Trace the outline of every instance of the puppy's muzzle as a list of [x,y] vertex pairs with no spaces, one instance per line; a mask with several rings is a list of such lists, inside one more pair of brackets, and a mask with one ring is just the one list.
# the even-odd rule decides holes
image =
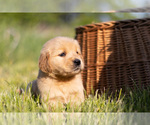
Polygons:
[[77,67],[81,65],[81,61],[79,59],[75,59],[73,62],[76,68]]

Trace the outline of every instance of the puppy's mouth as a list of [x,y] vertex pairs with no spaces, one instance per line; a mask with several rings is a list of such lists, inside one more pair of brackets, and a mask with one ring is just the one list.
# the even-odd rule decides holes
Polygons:
[[57,76],[68,77],[69,76],[73,76],[77,74],[81,71],[81,67],[79,66],[75,66],[77,67],[68,68],[68,70],[62,70],[61,72],[58,70],[53,71],[53,74]]
[[81,70],[80,66],[78,66],[74,68],[73,71],[77,71]]

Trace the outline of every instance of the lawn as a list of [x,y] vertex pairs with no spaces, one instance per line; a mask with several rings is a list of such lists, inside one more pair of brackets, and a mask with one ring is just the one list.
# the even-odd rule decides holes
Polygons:
[[42,46],[46,41],[56,36],[66,36],[73,37],[75,36],[74,29],[75,28],[65,24],[54,26],[38,24],[33,26],[32,25],[26,26],[20,25],[15,23],[10,25],[4,22],[1,22],[0,27],[0,68],[0,112],[50,112],[48,111],[55,112],[150,112],[150,88],[147,88],[147,90],[141,89],[137,89],[130,91],[128,95],[126,95],[119,89],[119,95],[107,95],[107,92],[100,95],[90,96],[86,97],[85,101],[78,107],[71,107],[69,104],[64,107],[60,107],[54,108],[49,109],[48,103],[39,104],[39,99],[35,99],[31,97],[30,93],[19,95],[17,89],[21,87],[25,90],[27,83],[37,78],[38,70],[38,60]]

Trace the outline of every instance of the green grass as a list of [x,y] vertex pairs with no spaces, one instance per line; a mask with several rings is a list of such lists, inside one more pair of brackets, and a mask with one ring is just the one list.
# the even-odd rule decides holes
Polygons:
[[6,24],[5,22],[1,22],[0,25],[0,66],[0,112],[50,112],[48,111],[55,112],[150,112],[150,88],[147,88],[147,90],[141,89],[136,89],[132,91],[126,96],[121,90],[119,96],[115,96],[107,95],[107,93],[104,93],[98,96],[93,96],[86,98],[84,102],[78,107],[71,107],[69,104],[65,107],[49,108],[49,104],[45,103],[40,104],[38,99],[34,100],[31,96],[30,93],[26,94],[19,95],[17,91],[18,87],[26,88],[28,82],[29,82],[36,78],[38,73],[38,60],[41,48],[44,43],[48,40],[56,36],[67,36],[74,37],[74,28],[69,26],[64,25],[54,26],[43,26],[42,24],[38,24],[33,26],[22,26],[18,24],[14,23],[10,24]]
[[123,106],[123,98],[111,98],[111,96],[110,95],[107,99],[105,94],[100,96],[99,97],[99,98],[94,97],[90,97],[86,98],[84,103],[83,103],[79,106],[75,106],[73,107],[69,104],[64,107],[59,106],[54,108],[55,107],[51,107],[51,109],[48,104],[43,102],[42,104],[39,103],[39,99],[38,98],[36,99],[32,98],[30,93],[26,94],[19,95],[17,91],[17,87],[10,87],[12,88],[8,91],[1,93],[0,98],[1,98],[0,103],[0,112],[50,112],[48,111],[55,112],[115,112],[124,111],[122,110]]
[[19,95],[19,93],[17,91],[18,88],[16,86],[12,86],[12,84],[8,90],[10,91],[4,91],[0,93],[0,112],[149,112],[150,110],[150,105],[149,107],[150,101],[150,97],[149,95],[150,91],[148,90],[143,90],[142,93],[140,93],[136,90],[132,91],[129,95],[124,95],[121,90],[118,96],[113,96],[109,95],[109,97],[106,93],[100,94],[102,95],[97,95],[89,97],[87,97],[83,103],[79,106],[75,106],[73,107],[69,104],[65,106],[64,107],[60,106],[54,108],[49,106],[48,103],[44,102],[41,105],[38,98],[36,99],[33,98],[30,93],[26,93]]

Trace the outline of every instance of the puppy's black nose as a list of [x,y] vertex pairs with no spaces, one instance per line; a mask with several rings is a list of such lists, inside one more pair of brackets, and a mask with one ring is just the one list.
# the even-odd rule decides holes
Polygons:
[[82,62],[78,59],[76,59],[72,62],[74,62],[75,66],[79,66],[81,63]]

